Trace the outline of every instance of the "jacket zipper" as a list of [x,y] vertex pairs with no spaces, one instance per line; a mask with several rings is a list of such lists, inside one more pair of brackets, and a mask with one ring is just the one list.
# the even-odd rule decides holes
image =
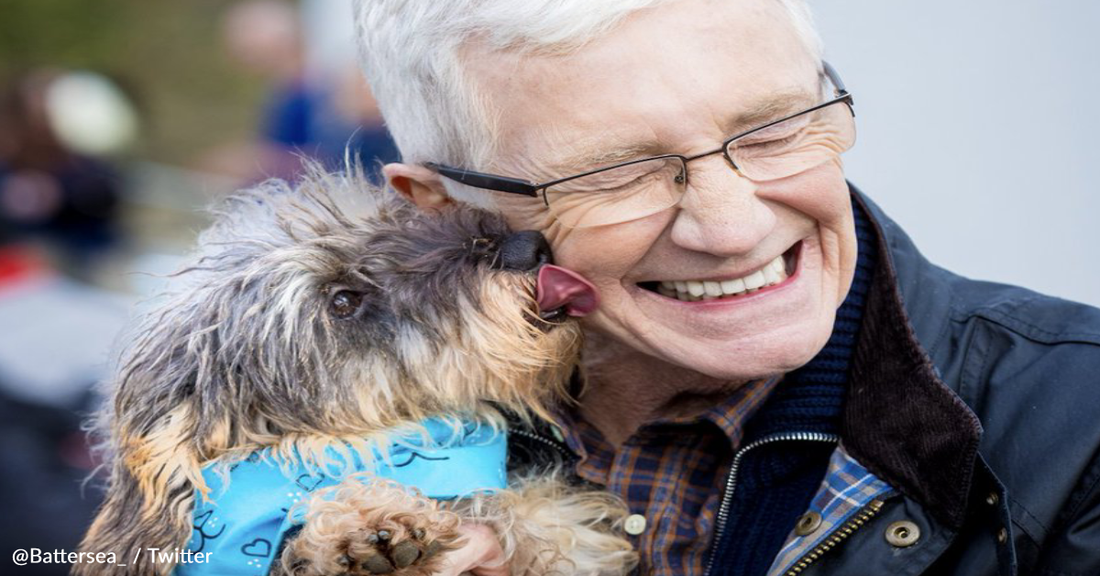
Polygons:
[[525,437],[539,442],[548,445],[569,459],[575,459],[578,457],[568,447],[557,441],[525,430],[517,429],[509,429],[508,433]]
[[724,535],[737,479],[737,475],[742,459],[747,452],[762,446],[782,441],[801,441],[838,443],[840,439],[838,435],[813,432],[787,432],[769,435],[752,442],[738,450],[733,457],[727,478],[724,495],[716,516],[716,529],[711,551],[711,555],[704,572],[704,576],[710,576],[714,567],[715,555]]
[[879,513],[884,504],[883,500],[875,499],[862,509],[857,515],[831,534],[826,540],[814,547],[809,553],[805,555],[785,573],[785,576],[797,576],[824,554],[848,538],[859,528]]

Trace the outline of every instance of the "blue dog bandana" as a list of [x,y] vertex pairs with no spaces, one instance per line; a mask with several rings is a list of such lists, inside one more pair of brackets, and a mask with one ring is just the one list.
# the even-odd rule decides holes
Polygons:
[[269,448],[257,451],[228,468],[228,487],[212,464],[203,468],[203,477],[210,489],[210,499],[205,501],[196,490],[193,523],[194,532],[186,550],[201,554],[179,563],[173,573],[177,576],[235,575],[262,576],[267,574],[287,533],[302,524],[305,510],[301,506],[290,513],[293,506],[316,490],[339,483],[347,475],[363,471],[419,489],[426,496],[441,500],[452,499],[480,491],[494,491],[505,487],[506,431],[469,421],[448,421],[434,417],[422,423],[428,435],[397,431],[389,437],[393,441],[386,459],[376,450],[374,461],[366,464],[353,452],[327,448],[327,454],[334,462],[343,463],[349,455],[353,463],[340,473],[308,466],[299,461],[278,463]]

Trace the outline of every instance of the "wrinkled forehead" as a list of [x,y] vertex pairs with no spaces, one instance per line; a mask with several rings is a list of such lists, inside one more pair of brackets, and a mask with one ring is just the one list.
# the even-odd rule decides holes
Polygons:
[[771,0],[687,0],[640,11],[628,17],[610,32],[577,49],[565,53],[525,52],[518,50],[495,50],[473,43],[462,54],[469,77],[493,111],[496,152],[491,168],[533,179],[553,178],[615,161],[657,153],[689,153],[713,147],[739,128],[768,116],[811,106],[819,97],[818,64],[777,1]]

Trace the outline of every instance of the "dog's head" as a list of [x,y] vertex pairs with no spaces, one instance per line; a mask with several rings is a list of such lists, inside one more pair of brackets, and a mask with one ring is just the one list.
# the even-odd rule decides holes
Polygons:
[[125,352],[107,418],[118,445],[132,444],[132,467],[154,466],[154,454],[176,450],[170,446],[150,446],[151,438],[171,438],[191,444],[189,452],[202,461],[233,449],[274,443],[289,435],[341,435],[373,430],[439,412],[476,411],[485,400],[544,415],[547,405],[563,393],[579,349],[580,329],[560,310],[538,310],[535,278],[550,254],[540,234],[510,232],[498,216],[461,206],[426,215],[388,191],[377,190],[359,176],[313,174],[294,188],[275,180],[232,196],[219,210],[217,222],[201,235],[194,261],[172,280],[176,285],[143,320]]
[[546,416],[548,405],[563,394],[579,350],[580,330],[558,307],[566,301],[552,289],[539,296],[537,274],[562,270],[545,264],[550,256],[541,235],[510,232],[499,217],[461,206],[426,215],[391,193],[373,187],[360,174],[328,175],[314,172],[295,187],[274,180],[232,196],[218,210],[216,223],[201,235],[195,256],[133,328],[108,391],[111,400],[92,423],[111,475],[107,500],[82,545],[86,551],[129,549],[136,543],[180,546],[190,532],[194,491],[210,492],[201,472],[203,463],[224,456],[241,456],[261,446],[274,446],[276,454],[324,462],[328,447],[342,443],[363,453],[385,442],[385,428],[440,413],[490,415],[486,402]]

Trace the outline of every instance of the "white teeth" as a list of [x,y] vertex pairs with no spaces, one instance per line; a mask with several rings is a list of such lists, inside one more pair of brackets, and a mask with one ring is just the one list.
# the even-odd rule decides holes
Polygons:
[[760,288],[780,283],[788,277],[782,255],[769,262],[761,268],[741,278],[722,281],[699,281],[689,280],[663,281],[659,283],[657,291],[664,296],[691,302],[739,295],[754,291]]
[[763,271],[764,276],[765,278],[766,284],[775,284],[779,283],[782,279],[779,272],[775,268],[774,266],[766,266]]
[[753,290],[762,287],[766,284],[766,279],[762,271],[757,271],[744,278],[747,290]]
[[724,293],[729,294],[735,294],[746,291],[744,279],[739,279],[721,282],[721,287]]

